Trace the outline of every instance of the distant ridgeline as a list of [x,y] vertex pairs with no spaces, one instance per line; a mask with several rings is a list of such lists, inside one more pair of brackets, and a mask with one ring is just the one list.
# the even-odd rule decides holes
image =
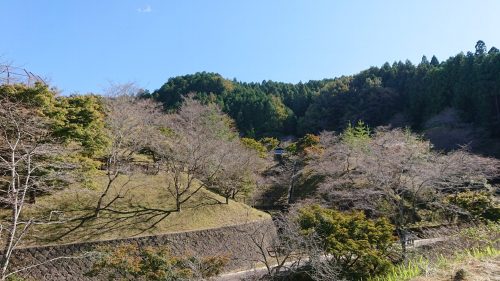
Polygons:
[[364,121],[371,127],[397,123],[410,126],[415,130],[421,129],[426,120],[448,108],[453,108],[458,111],[462,120],[483,128],[493,136],[500,137],[500,54],[498,49],[493,47],[488,51],[484,42],[478,41],[473,52],[461,53],[440,63],[434,55],[430,61],[424,56],[417,66],[408,61],[404,62],[385,63],[382,67],[372,67],[355,75],[296,84],[267,81],[260,83],[246,83],[235,80],[226,80],[220,74],[204,72],[171,78],[159,89],[151,93],[145,91],[144,96],[153,98],[163,103],[166,109],[175,109],[182,103],[182,97],[192,93],[197,98],[203,101],[216,103],[235,120],[237,126],[242,134],[252,137],[294,135],[302,135],[306,133],[316,133],[323,130],[341,130],[350,122]]

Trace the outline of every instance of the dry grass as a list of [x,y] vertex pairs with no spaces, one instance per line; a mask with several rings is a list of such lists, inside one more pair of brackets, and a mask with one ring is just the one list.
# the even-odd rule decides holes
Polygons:
[[[46,219],[50,217],[53,222],[63,219],[64,223],[56,223],[49,225],[35,225],[29,236],[24,241],[24,245],[31,245],[52,244],[122,238],[211,228],[259,220],[269,218],[269,215],[241,203],[232,201],[228,204],[223,204],[224,200],[222,197],[203,189],[189,200],[180,212],[169,213],[165,212],[118,214],[104,212],[97,218],[85,222],[82,226],[61,238],[59,237],[77,225],[82,221],[70,219],[87,216],[92,213],[100,193],[106,182],[106,177],[101,175],[95,178],[97,190],[85,189],[78,185],[73,185],[66,189],[48,196],[40,197],[35,205],[26,206],[26,217],[42,217]],[[172,197],[165,188],[165,183],[169,178],[164,175],[154,175],[136,174],[128,180],[124,175],[116,181],[108,197],[108,201],[119,193],[125,196],[114,203],[114,208],[121,211],[140,210],[146,208],[169,210],[173,209],[175,205]]]
[[427,276],[422,276],[410,280],[412,281],[447,281],[454,280],[456,273],[460,270],[464,270],[465,274],[465,280],[472,281],[496,281],[500,280],[500,255],[495,257],[483,258],[479,259],[473,258],[465,260],[461,262],[450,264],[444,269],[436,272]]

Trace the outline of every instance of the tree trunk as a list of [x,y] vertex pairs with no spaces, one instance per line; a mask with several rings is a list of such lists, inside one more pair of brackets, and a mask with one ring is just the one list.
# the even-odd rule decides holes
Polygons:
[[406,231],[400,228],[398,228],[397,231],[402,249],[402,259],[403,261],[406,260],[407,252],[406,237],[407,239]]
[[35,204],[36,202],[36,191],[32,188],[31,190],[30,188],[29,197],[29,201],[27,201],[31,204]]
[[498,100],[498,95],[495,95],[495,101],[496,109],[497,117],[497,121],[500,122],[500,108]]
[[292,173],[290,178],[290,182],[287,197],[287,203],[290,204],[292,203],[292,196],[294,187],[295,173],[297,172],[296,161],[297,160],[294,160],[292,168]]
[[[17,204],[18,204],[17,200],[13,203],[17,205],[15,205],[12,210],[13,215],[12,218],[12,226],[8,234],[8,238],[4,247],[2,255],[1,266],[1,276],[0,280],[4,281],[5,279],[6,281],[6,276],[9,265],[10,259],[14,245],[14,241],[15,239],[18,222],[18,208]],[[15,198],[17,199],[17,193],[14,193]]]
[[16,232],[18,224],[19,213],[19,208],[20,208],[18,200],[19,200],[19,192],[18,194],[19,187],[16,183],[16,170],[15,153],[16,152],[12,151],[11,156],[11,185],[9,195],[13,199],[11,213],[12,211],[12,225],[7,235],[1,259],[1,276],[0,280],[5,281],[10,259],[12,251],[14,247],[14,241],[16,236]]
[[176,197],[176,210],[177,212],[181,212],[181,206],[180,197]]
[[155,153],[153,152],[152,151],[153,165],[155,169],[154,175],[158,175],[160,171],[160,165]]

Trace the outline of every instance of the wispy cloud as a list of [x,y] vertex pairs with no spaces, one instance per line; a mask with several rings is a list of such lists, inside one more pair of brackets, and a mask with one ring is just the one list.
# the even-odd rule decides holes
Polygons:
[[146,6],[142,8],[138,8],[137,11],[137,12],[142,13],[148,13],[152,12],[152,9],[150,5],[146,5]]

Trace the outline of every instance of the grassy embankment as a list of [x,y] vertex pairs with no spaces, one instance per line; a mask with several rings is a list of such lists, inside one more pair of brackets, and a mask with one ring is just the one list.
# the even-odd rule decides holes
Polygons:
[[394,266],[387,276],[375,277],[369,281],[446,281],[450,280],[457,281],[466,281],[499,280],[500,272],[500,246],[499,248],[500,226],[498,223],[493,223],[486,226],[473,227],[462,230],[459,234],[455,235],[449,237],[449,241],[441,245],[435,245],[415,256],[406,263]]
[[375,278],[371,281],[445,281],[454,280],[458,281],[463,280],[479,281],[484,280],[499,280],[494,278],[498,277],[500,272],[500,250],[491,247],[477,248],[460,252],[451,257],[442,256],[434,262],[424,258],[409,261],[407,264],[395,267],[392,270],[387,276]]
[[[122,238],[212,228],[265,219],[270,215],[238,202],[231,201],[227,204],[223,204],[224,199],[213,192],[203,189],[186,202],[181,212],[163,212],[158,210],[174,210],[175,202],[172,196],[166,189],[167,175],[155,175],[135,174],[124,187],[129,178],[124,176],[118,178],[104,201],[106,203],[120,193],[124,197],[114,201],[113,209],[124,213],[101,212],[99,217],[85,221],[82,225],[61,238],[60,236],[79,225],[82,221],[74,218],[84,217],[93,214],[99,195],[106,185],[106,177],[102,175],[96,176],[93,180],[97,188],[93,190],[74,184],[65,189],[37,199],[36,204],[26,205],[25,217],[49,218],[54,224],[46,225],[34,225],[31,232],[24,240],[23,245],[40,245]],[[143,211],[146,209],[158,209],[155,211]]]

